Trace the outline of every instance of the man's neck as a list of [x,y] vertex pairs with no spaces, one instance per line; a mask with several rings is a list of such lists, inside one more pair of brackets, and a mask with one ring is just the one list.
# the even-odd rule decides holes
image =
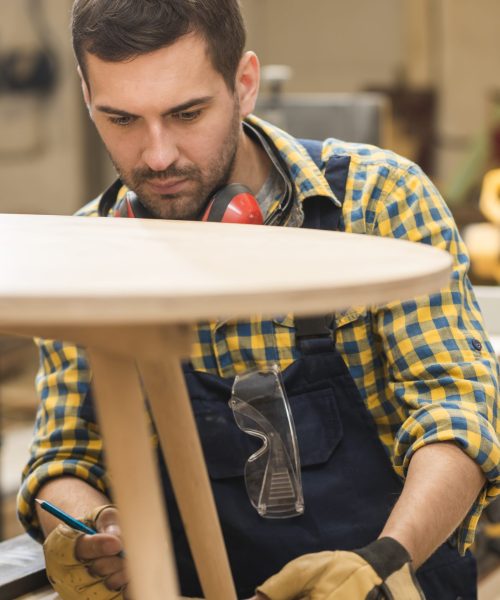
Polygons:
[[240,133],[240,138],[233,171],[230,183],[240,183],[247,186],[255,196],[263,186],[269,175],[272,163],[266,152],[259,143],[250,138],[242,129]]

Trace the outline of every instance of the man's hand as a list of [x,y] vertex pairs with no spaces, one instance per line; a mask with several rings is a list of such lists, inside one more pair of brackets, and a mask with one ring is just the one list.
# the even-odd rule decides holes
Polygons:
[[293,600],[297,598],[310,598],[316,600],[426,600],[413,572],[409,554],[398,542],[390,538],[381,538],[362,549],[354,551],[328,551],[305,555],[290,562],[277,574],[273,576],[257,588],[257,599],[263,597],[272,600]]
[[117,508],[109,506],[97,511],[97,518],[93,519],[95,528],[100,533],[95,535],[83,535],[78,538],[75,547],[75,555],[78,560],[86,563],[88,572],[96,578],[103,579],[106,587],[111,590],[121,590],[127,585],[128,581],[124,566],[124,558],[118,555],[123,551],[120,528],[118,522]]
[[84,520],[100,533],[93,535],[84,535],[61,524],[51,532],[44,544],[44,549],[48,578],[63,600],[77,600],[87,596],[97,600],[127,600],[126,586],[129,581],[125,571],[125,560],[117,554],[123,551],[116,509],[110,505],[98,508]]

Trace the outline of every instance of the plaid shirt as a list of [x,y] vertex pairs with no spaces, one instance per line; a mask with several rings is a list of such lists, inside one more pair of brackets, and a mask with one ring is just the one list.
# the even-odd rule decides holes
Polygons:
[[[323,160],[335,155],[351,156],[341,226],[346,232],[393,237],[432,245],[448,251],[455,260],[450,286],[433,295],[380,307],[354,307],[336,315],[337,346],[378,428],[379,437],[397,473],[403,478],[414,453],[424,445],[438,441],[455,441],[482,469],[488,482],[456,533],[460,550],[470,546],[482,507],[500,492],[500,456],[498,408],[498,367],[467,277],[468,256],[449,211],[434,186],[416,165],[390,152],[370,146],[329,139],[323,145]],[[24,471],[18,502],[19,517],[30,534],[41,538],[33,503],[41,484],[64,474],[78,476],[108,495],[110,486],[103,462],[101,439],[95,424],[88,421],[82,403],[89,390],[90,374],[84,350],[71,345],[49,340],[38,340],[41,362],[36,384],[41,398],[30,459]],[[228,378],[249,369],[277,363],[283,370],[297,358],[293,316],[289,314],[264,321],[257,315],[246,321],[219,321],[198,323],[191,359],[195,369]],[[299,203],[311,196],[333,196],[326,180],[297,140],[253,116],[249,121],[267,135],[288,166]],[[82,209],[78,215],[97,216],[98,198]]]

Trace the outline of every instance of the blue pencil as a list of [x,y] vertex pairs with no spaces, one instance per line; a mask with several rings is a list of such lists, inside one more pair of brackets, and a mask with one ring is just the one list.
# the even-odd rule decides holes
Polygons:
[[72,528],[78,531],[91,535],[98,533],[95,530],[89,527],[82,522],[74,518],[48,501],[43,501],[36,498],[36,501],[44,511],[45,510]]
[[[94,535],[98,532],[89,527],[81,521],[71,516],[48,501],[43,501],[39,499],[35,499],[42,509],[48,512],[72,528],[89,535]],[[121,551],[116,555],[121,558],[125,558],[125,551]]]

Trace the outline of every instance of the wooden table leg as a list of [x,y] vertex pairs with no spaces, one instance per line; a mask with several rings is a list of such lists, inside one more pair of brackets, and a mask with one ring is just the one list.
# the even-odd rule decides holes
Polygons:
[[118,356],[90,346],[88,353],[93,374],[92,386],[95,392],[95,401],[106,454],[107,464],[112,478],[114,496],[120,512],[121,525],[128,562],[131,592],[134,598],[140,600],[171,600],[178,595],[176,571],[174,564],[162,492],[144,406],[144,397],[141,389],[135,361],[130,358]]
[[139,367],[155,422],[171,480],[205,598],[209,600],[236,600],[236,594],[224,542],[194,418],[180,363],[173,347],[158,348],[158,361],[141,361]]

